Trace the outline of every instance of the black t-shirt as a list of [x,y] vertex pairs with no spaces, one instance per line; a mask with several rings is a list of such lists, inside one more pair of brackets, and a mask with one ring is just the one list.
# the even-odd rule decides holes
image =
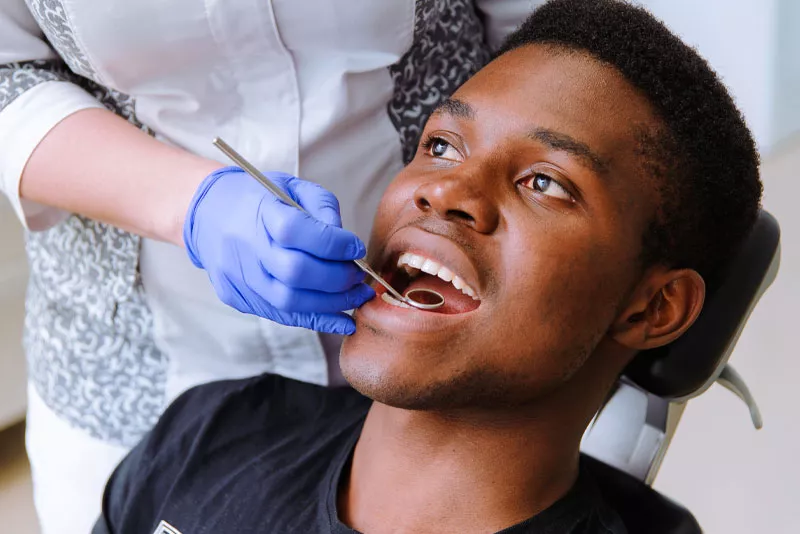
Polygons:
[[[302,533],[349,534],[356,532],[339,521],[336,506],[340,474],[350,458],[371,401],[350,389],[326,389],[269,374],[252,379],[218,382],[200,386],[185,393],[170,406],[150,434],[125,459],[110,478],[103,500],[103,514],[93,530],[94,534],[160,534],[174,531],[158,526],[164,521],[182,534]],[[617,516],[606,507],[589,476],[582,467],[577,483],[566,496],[533,518],[505,530],[502,534],[617,534],[626,532]]]

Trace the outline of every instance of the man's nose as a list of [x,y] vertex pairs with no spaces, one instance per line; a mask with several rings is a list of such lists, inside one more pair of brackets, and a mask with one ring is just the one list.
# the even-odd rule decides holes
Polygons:
[[459,177],[455,173],[448,176],[442,176],[420,185],[415,191],[414,198],[416,207],[423,212],[432,212],[444,219],[466,225],[481,233],[488,234],[494,232],[499,223],[499,210],[489,194],[476,184],[474,180],[467,177]]

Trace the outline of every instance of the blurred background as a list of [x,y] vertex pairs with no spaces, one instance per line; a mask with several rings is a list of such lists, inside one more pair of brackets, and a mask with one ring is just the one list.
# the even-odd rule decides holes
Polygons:
[[[776,216],[782,228],[782,265],[777,279],[752,315],[731,360],[750,387],[764,415],[764,429],[755,432],[744,404],[718,385],[689,403],[654,487],[691,509],[707,533],[744,534],[795,534],[800,532],[800,521],[794,507],[800,496],[800,460],[793,455],[800,449],[800,422],[795,411],[800,405],[795,393],[800,372],[797,346],[791,345],[790,334],[800,298],[800,210],[796,204],[800,194],[800,0],[648,0],[640,1],[706,57],[731,90],[756,137],[762,156],[762,174],[765,186],[764,207]],[[26,276],[22,231],[4,198],[0,198],[0,526],[0,531],[27,534],[38,532],[31,499],[30,475],[24,451],[25,365],[20,343]]]
[[695,46],[719,73],[730,88],[757,140],[762,157],[762,178],[765,186],[764,207],[776,217],[782,227],[782,263],[777,279],[756,308],[730,360],[749,385],[764,416],[764,429],[755,432],[744,404],[718,385],[689,403],[654,487],[690,508],[707,533],[744,534],[767,533],[800,533],[800,519],[794,510],[800,494],[800,461],[794,457],[800,446],[800,420],[797,416],[800,400],[796,395],[800,366],[798,346],[791,344],[790,333],[799,315],[796,305],[800,299],[800,213],[796,200],[800,195],[800,10],[800,2],[793,0],[651,0],[643,2],[689,43]]

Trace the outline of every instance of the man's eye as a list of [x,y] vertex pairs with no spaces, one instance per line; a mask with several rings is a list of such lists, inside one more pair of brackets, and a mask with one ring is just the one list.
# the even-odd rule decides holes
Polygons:
[[574,199],[572,195],[562,186],[555,180],[547,175],[542,173],[536,173],[534,176],[523,181],[523,185],[533,190],[548,196],[572,202]]
[[460,161],[460,155],[457,150],[444,139],[437,137],[432,137],[423,142],[423,147],[428,154],[433,157],[455,161]]

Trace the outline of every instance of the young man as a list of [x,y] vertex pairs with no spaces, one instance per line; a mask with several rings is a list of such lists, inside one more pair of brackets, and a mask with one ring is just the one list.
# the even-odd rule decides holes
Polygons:
[[510,38],[501,55],[460,88],[428,121],[417,155],[386,192],[375,220],[370,260],[399,290],[425,286],[444,293],[447,304],[435,313],[404,308],[383,293],[356,312],[357,332],[345,341],[340,359],[343,374],[357,391],[325,389],[271,375],[206,385],[187,392],[170,407],[154,430],[122,463],[108,485],[97,533],[299,532],[618,533],[626,531],[580,464],[579,445],[582,433],[624,367],[639,351],[671,343],[689,328],[702,307],[706,286],[714,284],[756,218],[761,190],[754,142],[729,96],[704,61],[643,10],[612,0],[556,0],[542,7]]

